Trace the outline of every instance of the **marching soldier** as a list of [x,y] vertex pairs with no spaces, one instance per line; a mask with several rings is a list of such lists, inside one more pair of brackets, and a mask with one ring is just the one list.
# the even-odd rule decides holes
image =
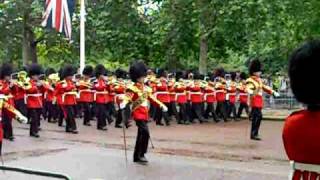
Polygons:
[[57,121],[57,108],[55,104],[55,98],[54,94],[55,88],[55,83],[59,80],[59,76],[58,75],[53,68],[48,68],[45,73],[47,78],[47,87],[46,91],[44,95],[44,106],[43,115],[44,119],[47,119],[49,123],[56,123]]
[[92,89],[91,76],[92,78],[93,72],[94,70],[92,66],[89,65],[85,67],[82,73],[82,77],[78,84],[77,84],[79,92],[79,98],[78,102],[79,102],[83,111],[84,116],[83,117],[83,125],[87,126],[91,126],[90,121],[92,119],[91,114],[92,116],[91,108],[94,98],[94,93]]
[[78,95],[76,86],[74,82],[73,81],[73,77],[75,73],[75,69],[70,65],[65,65],[62,71],[62,78],[63,80],[59,83],[57,85],[56,90],[57,88],[57,93],[61,95],[62,110],[63,110],[66,122],[66,127],[65,129],[67,133],[77,134],[78,133],[75,119],[76,117],[76,110],[75,110],[77,102],[77,95]]
[[238,109],[237,118],[241,118],[242,111],[245,110],[246,113],[249,117],[249,113],[248,98],[248,94],[246,88],[246,81],[247,77],[246,73],[242,72],[240,75],[240,82],[238,84],[237,89],[239,92],[238,97],[239,95],[239,100],[240,104]]
[[231,113],[232,115],[234,120],[236,120],[237,117],[236,112],[236,104],[235,106],[236,100],[237,87],[236,80],[236,74],[235,72],[231,72],[231,80],[227,88],[228,104],[228,117],[231,117]]
[[203,78],[200,74],[196,74],[194,77],[194,81],[189,88],[189,98],[191,102],[192,113],[191,122],[194,122],[194,119],[198,119],[200,123],[206,122],[206,121],[203,116],[203,97],[201,81]]
[[207,105],[204,116],[207,119],[209,119],[211,112],[212,117],[215,122],[218,122],[217,116],[216,116],[214,103],[216,103],[215,91],[214,87],[215,85],[213,81],[209,80],[208,84],[205,86],[204,91],[204,101],[205,101]]
[[16,109],[20,112],[25,116],[27,116],[27,108],[25,100],[26,92],[25,93],[25,88],[29,83],[28,73],[24,70],[22,70],[17,73],[17,78],[16,82],[13,82],[12,93],[14,97],[14,101]]
[[217,104],[216,110],[216,114],[218,117],[223,119],[225,123],[227,120],[226,103],[226,81],[224,78],[225,72],[223,68],[220,68],[216,70],[215,75],[215,89]]
[[[319,88],[316,84],[319,80],[319,70],[320,64],[319,60],[320,54],[320,40],[314,40],[308,42],[293,52],[289,60],[289,75],[291,88],[293,93],[298,101],[306,105],[305,109],[292,113],[286,120],[284,125],[282,138],[286,153],[290,161],[293,161],[299,163],[307,164],[306,168],[310,163],[311,167],[317,164],[316,168],[320,163],[320,156],[319,152],[320,148],[320,144],[317,142],[320,137],[319,129],[320,125],[320,99]],[[303,171],[297,170],[293,172],[293,180],[304,179],[316,179],[320,176],[316,171],[312,172],[311,168],[307,168]]]
[[187,88],[184,82],[183,77],[183,73],[181,72],[177,72],[176,77],[177,82],[176,83],[174,87],[175,89],[176,97],[176,101],[179,107],[179,111],[177,116],[178,124],[186,124],[186,125],[190,124],[189,116],[187,114],[187,95],[187,91],[186,93]]
[[141,60],[137,62],[133,63],[130,67],[129,73],[131,78],[134,83],[134,85],[128,87],[125,95],[122,99],[120,106],[121,109],[124,109],[128,103],[132,102],[132,116],[135,121],[138,128],[138,134],[136,140],[135,148],[134,153],[134,162],[144,164],[148,162],[145,156],[148,147],[150,135],[147,123],[149,119],[149,112],[148,108],[149,100],[156,102],[161,109],[166,112],[168,109],[164,104],[156,99],[152,94],[152,90],[148,87],[144,85],[144,79],[147,74],[147,68]]
[[107,125],[106,121],[107,117],[108,119],[112,118],[110,116],[109,110],[110,111],[107,107],[107,103],[109,103],[110,102],[109,97],[108,86],[105,79],[106,70],[104,66],[100,64],[96,66],[95,70],[95,74],[97,79],[94,85],[94,90],[96,91],[94,97],[94,99],[96,103],[97,129],[100,130],[106,131],[107,129]]
[[[5,96],[7,100],[6,101],[10,106],[14,106],[14,102],[13,97],[11,92],[13,85],[11,82],[11,78],[10,76],[12,73],[13,69],[11,64],[8,64],[6,63],[2,65],[0,73],[0,94],[1,96]],[[1,117],[2,119],[2,126],[4,134],[4,138],[9,140],[12,141],[14,140],[12,122],[12,114],[6,109],[5,108],[2,112],[0,119]]]
[[252,121],[251,134],[251,139],[254,140],[262,140],[259,136],[259,130],[262,118],[263,98],[263,91],[264,91],[269,94],[273,94],[275,96],[279,96],[279,94],[263,83],[261,78],[260,78],[262,70],[261,64],[259,60],[257,59],[253,59],[255,60],[252,60],[249,67],[249,72],[250,76],[251,77],[246,80],[246,84],[247,92],[249,93],[251,102],[251,114],[250,116]]
[[28,74],[30,78],[29,85],[26,85],[26,102],[28,110],[28,116],[30,119],[30,136],[33,137],[38,138],[40,137],[38,133],[40,126],[40,117],[42,112],[43,104],[43,95],[45,91],[45,89],[44,85],[40,80],[40,75],[41,75],[43,71],[41,66],[37,64],[33,64],[28,67]]

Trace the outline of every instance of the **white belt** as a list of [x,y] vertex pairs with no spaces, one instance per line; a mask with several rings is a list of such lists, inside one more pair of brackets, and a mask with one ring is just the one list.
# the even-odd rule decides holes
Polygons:
[[97,95],[101,94],[102,95],[107,95],[110,93],[106,91],[99,91],[101,92],[97,91],[94,93],[94,101],[96,101],[96,99]]
[[248,96],[248,94],[246,93],[239,93],[239,96]]
[[229,96],[233,96],[231,95],[236,96],[236,93],[228,93]]
[[165,91],[161,91],[159,92],[155,92],[154,95],[156,97],[159,95],[169,95],[169,93]]
[[43,95],[39,93],[37,94],[26,94],[24,97],[24,101],[26,105],[27,103],[27,99],[30,97],[40,97]]
[[62,101],[64,104],[65,100],[65,96],[69,95],[73,95],[77,97],[76,98],[80,95],[79,94],[75,92],[67,92],[63,94],[62,97]]

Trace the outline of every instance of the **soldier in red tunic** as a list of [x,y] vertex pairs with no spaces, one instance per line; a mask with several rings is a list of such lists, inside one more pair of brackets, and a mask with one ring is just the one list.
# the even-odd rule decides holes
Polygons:
[[225,76],[225,72],[223,68],[220,68],[215,71],[215,91],[217,103],[216,112],[216,114],[218,118],[222,118],[225,122],[227,121],[227,117],[226,100],[226,81],[224,77]]
[[263,92],[265,92],[271,95],[272,93],[275,97],[280,95],[270,87],[269,87],[263,83],[262,79],[260,78],[262,70],[261,64],[259,60],[255,59],[251,61],[249,69],[250,76],[251,77],[246,80],[246,85],[247,91],[250,95],[251,105],[251,115],[250,115],[252,123],[251,132],[251,139],[254,140],[261,140],[259,136],[259,130],[262,119],[263,97]]
[[44,84],[39,80],[40,76],[43,72],[41,66],[37,64],[33,64],[28,67],[28,72],[30,79],[28,87],[24,90],[26,90],[26,99],[28,111],[28,116],[30,119],[30,136],[36,138],[40,137],[38,133],[40,125],[40,117],[42,112],[43,104],[43,95],[45,91],[45,89]]
[[53,68],[47,68],[45,72],[47,79],[46,83],[48,88],[46,90],[44,94],[44,99],[43,97],[44,102],[43,115],[44,119],[47,119],[49,123],[56,123],[57,121],[57,108],[54,101],[55,101],[54,93],[55,89],[55,84],[57,80],[58,82],[58,76]]
[[130,76],[135,85],[128,86],[125,97],[123,95],[122,101],[119,108],[124,109],[128,103],[132,102],[132,116],[135,121],[138,128],[138,131],[134,153],[134,162],[144,164],[148,162],[145,157],[146,151],[147,153],[148,144],[150,136],[149,131],[147,124],[149,117],[149,111],[148,107],[149,101],[154,101],[165,113],[168,109],[164,104],[156,99],[152,94],[152,90],[148,86],[144,85],[144,79],[147,74],[147,68],[142,61],[138,61],[131,65],[129,70]]
[[[0,95],[8,97],[7,98],[7,103],[11,105],[12,106],[14,106],[14,101],[12,93],[13,84],[11,82],[11,78],[10,76],[13,70],[12,65],[7,63],[2,65],[0,73]],[[2,113],[2,123],[4,134],[4,138],[9,140],[12,141],[14,140],[12,122],[12,115],[8,110],[4,109]]]
[[218,121],[215,111],[215,105],[214,105],[216,102],[215,90],[214,87],[215,85],[213,81],[215,80],[213,79],[215,78],[211,77],[210,78],[207,85],[205,86],[204,91],[204,100],[206,103],[206,108],[204,116],[207,119],[209,119],[211,113],[211,116],[215,122],[219,122]]
[[[289,75],[291,88],[293,93],[298,101],[306,105],[306,109],[295,112],[286,119],[283,131],[283,141],[286,152],[290,160],[300,163],[320,165],[320,144],[317,142],[320,137],[320,101],[319,86],[314,83],[319,82],[319,71],[320,63],[319,59],[320,55],[320,40],[314,40],[309,42],[308,42],[293,52],[289,61]],[[311,175],[310,179],[318,179],[319,174],[306,171],[305,172],[295,171],[293,180],[308,179]]]
[[194,81],[189,88],[189,97],[191,102],[192,116],[190,120],[192,121],[190,122],[194,122],[194,119],[198,119],[200,123],[202,123],[208,121],[204,119],[203,114],[203,106],[204,98],[202,90],[203,90],[203,87],[201,83],[204,78],[204,76],[197,73],[195,73],[194,77]]
[[77,134],[78,133],[75,119],[76,118],[75,107],[76,109],[77,100],[76,102],[77,96],[77,89],[75,84],[73,81],[73,76],[75,73],[75,69],[70,65],[65,65],[62,71],[62,77],[60,78],[65,79],[56,85],[58,86],[56,88],[58,94],[60,94],[61,102],[59,103],[62,103],[62,108],[66,122],[66,132],[69,133]]
[[237,89],[239,93],[238,95],[239,103],[240,103],[237,114],[237,118],[241,118],[242,111],[245,110],[245,111],[249,117],[249,113],[248,98],[248,94],[246,88],[246,81],[247,77],[246,73],[242,72],[240,75],[240,81],[237,86]]
[[187,88],[184,81],[183,76],[183,72],[177,72],[176,75],[176,79],[177,81],[174,87],[175,89],[176,100],[177,104],[179,107],[177,118],[178,122],[178,124],[184,124],[189,125],[190,123],[189,117],[187,113],[187,105],[188,101],[187,94]]
[[91,126],[90,121],[92,119],[91,114],[92,114],[91,110],[91,106],[93,102],[94,97],[94,93],[92,89],[91,76],[92,78],[93,72],[94,70],[92,66],[89,65],[85,67],[82,73],[82,77],[78,83],[77,82],[77,86],[79,91],[79,98],[78,102],[79,102],[83,111],[84,116],[83,119],[83,125],[87,126]]
[[16,82],[13,83],[12,92],[12,93],[14,97],[14,101],[16,109],[21,112],[24,116],[27,116],[27,108],[25,102],[25,97],[26,93],[25,90],[25,86],[28,85],[29,78],[27,77],[28,75],[25,69],[18,72],[17,73],[17,78]]
[[106,71],[105,67],[102,65],[100,64],[96,66],[95,70],[95,74],[97,79],[93,86],[95,91],[94,99],[96,103],[97,129],[100,130],[106,131],[107,130],[107,126],[106,119],[109,118],[110,114],[110,112],[109,114],[110,109],[107,109],[107,103],[111,102],[110,101],[109,98],[108,85],[107,85],[105,77]]
[[236,104],[235,106],[236,100],[237,87],[236,78],[236,72],[231,72],[231,80],[229,84],[228,83],[227,91],[228,101],[227,110],[228,117],[231,118],[231,113],[232,115],[233,120],[236,120]]

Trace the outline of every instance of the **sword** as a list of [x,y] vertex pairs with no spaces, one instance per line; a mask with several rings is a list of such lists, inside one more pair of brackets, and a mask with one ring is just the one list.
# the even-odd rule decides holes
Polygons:
[[127,148],[126,137],[125,126],[126,128],[125,124],[126,118],[124,109],[119,109],[120,113],[121,113],[122,123],[124,125],[122,125],[124,141],[124,146],[125,154],[126,166],[128,162],[127,153]]

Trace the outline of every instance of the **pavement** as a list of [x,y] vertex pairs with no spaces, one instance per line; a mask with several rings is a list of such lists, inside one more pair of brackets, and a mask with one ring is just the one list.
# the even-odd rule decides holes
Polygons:
[[[125,156],[122,129],[117,129],[110,125],[108,131],[97,131],[94,126],[86,127],[78,120],[79,135],[65,133],[63,128],[59,127],[55,124],[50,124],[43,121],[39,139],[29,138],[28,133],[28,125],[14,124],[14,133],[16,138],[14,142],[4,141],[3,156],[5,165],[62,173],[68,175],[76,180],[102,179],[121,180],[132,179],[136,180],[153,179],[165,180],[169,179],[178,180],[198,179],[203,180],[237,179],[260,180],[275,180],[286,179],[289,171],[289,164],[283,148],[281,136],[284,121],[262,121],[261,132],[262,141],[249,141],[250,122],[246,120],[224,123],[210,123],[186,125],[178,125],[174,123],[169,127],[159,127],[153,123],[149,123],[154,150],[150,146],[147,156],[150,162],[146,167],[132,162],[132,157],[137,129],[133,126],[126,131],[126,136],[128,152],[128,159],[126,163]],[[45,179],[44,177],[40,177],[9,172],[0,172],[0,179],[10,180]]]

